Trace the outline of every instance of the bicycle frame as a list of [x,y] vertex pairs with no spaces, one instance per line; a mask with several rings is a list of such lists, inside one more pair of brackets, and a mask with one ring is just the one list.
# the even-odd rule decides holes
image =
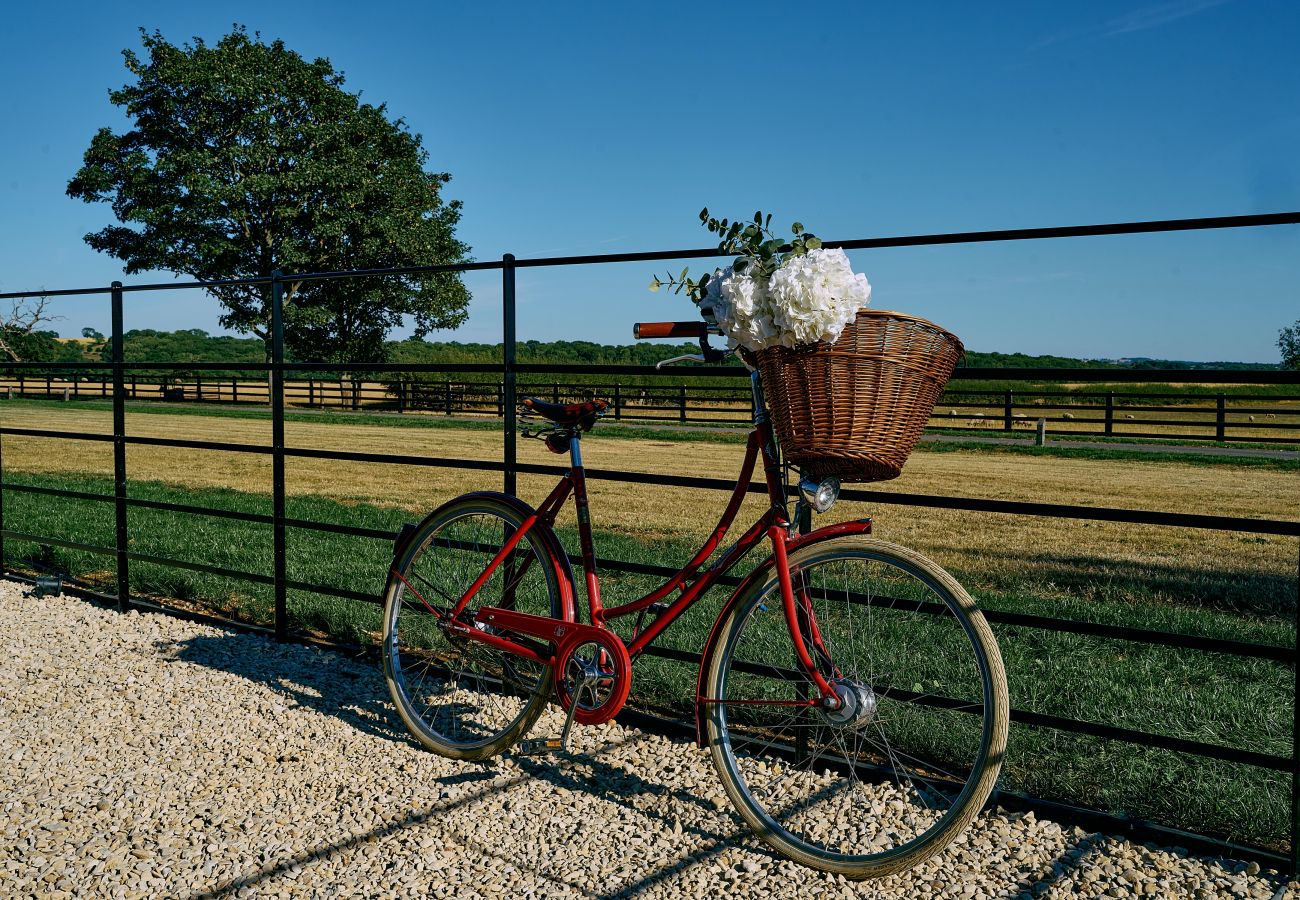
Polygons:
[[[579,432],[574,432],[570,446],[571,466],[550,494],[504,543],[480,575],[449,612],[427,607],[459,635],[546,664],[555,660],[536,647],[465,622],[462,615],[469,602],[502,564],[507,565],[520,541],[537,525],[550,529],[571,494],[575,502],[590,621],[590,626],[489,607],[480,609],[476,619],[483,623],[494,616],[510,623],[505,626],[555,643],[574,640],[574,630],[598,629],[621,643],[608,624],[613,619],[646,612],[677,590],[681,594],[665,607],[660,606],[644,630],[638,629],[625,646],[630,662],[641,656],[654,640],[766,537],[772,543],[771,565],[775,567],[780,586],[784,613],[799,665],[820,693],[803,702],[835,708],[840,702],[816,658],[831,666],[830,655],[822,644],[809,597],[793,588],[787,554],[805,544],[843,534],[870,533],[870,520],[842,522],[805,534],[793,534],[787,509],[782,461],[762,401],[761,392],[755,382],[756,413],[739,476],[728,503],[713,531],[689,562],[657,588],[640,598],[609,608],[601,601]],[[746,495],[751,490],[754,467],[762,456],[769,507],[707,570],[699,571],[724,540]]]

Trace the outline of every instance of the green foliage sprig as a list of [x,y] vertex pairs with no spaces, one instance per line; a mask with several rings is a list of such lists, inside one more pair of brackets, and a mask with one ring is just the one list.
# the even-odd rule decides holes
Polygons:
[[[799,222],[792,224],[793,240],[787,243],[770,231],[772,215],[756,211],[750,223],[714,218],[706,206],[699,214],[700,221],[710,232],[722,236],[718,246],[719,254],[736,255],[732,267],[734,272],[766,280],[790,258],[821,248],[822,242]],[[654,293],[667,286],[677,295],[684,291],[697,305],[704,299],[712,274],[706,273],[697,280],[689,278],[689,266],[677,276],[654,277],[648,288]]]

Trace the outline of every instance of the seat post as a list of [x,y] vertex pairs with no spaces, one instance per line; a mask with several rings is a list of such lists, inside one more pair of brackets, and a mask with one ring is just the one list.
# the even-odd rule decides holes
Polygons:
[[569,448],[571,460],[571,467],[575,469],[581,469],[583,465],[580,447],[581,433],[576,427],[572,433]]

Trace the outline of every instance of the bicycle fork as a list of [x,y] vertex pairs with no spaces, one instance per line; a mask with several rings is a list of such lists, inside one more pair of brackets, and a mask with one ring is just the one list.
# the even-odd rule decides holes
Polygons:
[[806,589],[801,586],[798,597],[796,597],[790,570],[786,544],[786,530],[778,525],[771,525],[767,531],[773,547],[773,559],[777,574],[785,618],[794,648],[797,662],[804,673],[817,687],[821,698],[815,703],[825,709],[834,710],[842,706],[842,701],[831,684],[821,672],[812,654],[816,652],[825,663],[830,664],[831,658],[818,629],[811,601]]

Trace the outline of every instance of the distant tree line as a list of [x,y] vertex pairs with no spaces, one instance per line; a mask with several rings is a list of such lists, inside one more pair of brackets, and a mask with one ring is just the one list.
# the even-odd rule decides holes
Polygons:
[[[223,375],[237,375],[240,363],[259,364],[265,362],[265,345],[262,339],[210,334],[200,328],[171,331],[136,329],[124,333],[124,357],[131,362],[228,362],[232,368]],[[623,345],[608,345],[587,341],[528,341],[517,343],[518,362],[543,365],[652,365],[671,356],[691,352],[698,347],[690,343],[641,342]],[[962,365],[968,368],[1179,369],[1274,370],[1274,364],[1226,362],[1196,362],[1144,359],[1122,361],[1092,360],[1050,355],[968,351]],[[386,342],[385,355],[393,363],[464,365],[469,364],[499,365],[503,357],[501,344],[408,340]],[[110,361],[112,345],[95,332],[85,341],[61,341],[54,331],[37,331],[29,334],[8,336],[23,359],[37,362]],[[454,380],[477,380],[469,373],[457,373]],[[290,350],[288,357],[291,362],[298,357]],[[430,374],[441,380],[439,373],[424,373],[426,380]],[[481,380],[497,380],[494,373]]]

